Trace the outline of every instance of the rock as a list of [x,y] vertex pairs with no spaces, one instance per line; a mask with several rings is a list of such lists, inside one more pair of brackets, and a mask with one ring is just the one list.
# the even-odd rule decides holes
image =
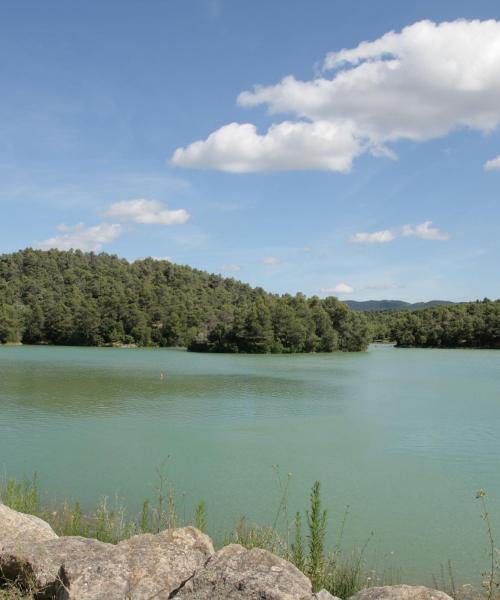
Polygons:
[[297,568],[290,563],[262,549],[256,549],[248,550],[239,545],[234,544],[225,547],[214,555],[208,562],[205,567],[197,572],[179,591],[175,596],[176,600],[310,600],[312,596],[311,583]]
[[22,557],[26,549],[57,539],[58,537],[48,523],[34,516],[18,512],[0,503],[0,579],[16,581],[20,578],[26,580],[33,578],[31,568]]
[[361,591],[349,600],[452,600],[448,594],[422,586],[394,585],[396,586],[372,587]]
[[129,576],[130,594],[131,599],[169,598],[170,594],[178,589],[201,568],[214,553],[213,545],[209,537],[193,527],[186,527],[177,529],[171,529],[155,535],[149,534],[138,535],[120,543],[117,547],[120,552],[126,552]]
[[[69,536],[47,541],[35,543],[23,542],[4,547],[0,553],[0,569],[8,580],[16,582],[45,594],[49,597],[56,594],[58,598],[69,598],[73,597],[66,593],[73,584],[72,578],[79,579],[74,575],[78,569],[78,576],[83,578],[95,571],[97,580],[101,577],[109,577],[108,568],[109,559],[115,547],[95,540]],[[124,564],[114,564],[113,569],[117,574],[123,570]]]
[[340,600],[339,598],[330,594],[327,590],[323,589],[313,594],[313,596],[314,600]]
[[0,566],[9,580],[24,580],[48,595],[54,594],[58,600],[142,600],[151,599],[165,600],[199,569],[203,566],[214,552],[212,543],[208,537],[193,527],[170,529],[155,535],[149,534],[138,535],[115,546],[95,540],[70,536],[38,543],[18,543],[4,547],[0,553]]
[[6,545],[24,541],[29,542],[39,542],[57,538],[58,537],[48,523],[34,516],[21,513],[11,509],[0,502],[0,551]]

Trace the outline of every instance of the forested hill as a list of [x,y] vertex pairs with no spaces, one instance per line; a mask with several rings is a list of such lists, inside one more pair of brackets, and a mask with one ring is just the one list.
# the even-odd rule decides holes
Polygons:
[[438,306],[453,304],[449,301],[439,300],[435,300],[424,302],[411,303],[399,300],[375,300],[361,301],[347,300],[345,302],[351,310],[364,312],[394,310],[416,310]]
[[114,345],[127,344],[169,346],[189,346],[191,350],[242,352],[269,352],[356,351],[366,349],[371,338],[370,329],[365,316],[351,311],[335,298],[307,298],[301,294],[278,296],[236,281],[165,261],[146,259],[130,263],[113,255],[54,250],[46,251],[27,249],[19,252],[0,256],[0,342],[46,343],[66,345]]
[[480,301],[433,307],[422,310],[384,311],[366,313],[372,326],[373,338],[395,342],[399,347],[467,348],[483,348],[500,349],[500,300],[492,301],[488,299]]

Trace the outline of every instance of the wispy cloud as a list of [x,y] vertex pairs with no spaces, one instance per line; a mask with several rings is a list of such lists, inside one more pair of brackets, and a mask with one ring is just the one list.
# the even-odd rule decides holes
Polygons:
[[450,234],[441,231],[437,228],[432,226],[432,221],[429,220],[415,226],[409,225],[403,225],[402,234],[405,237],[415,237],[427,240],[440,241],[446,241],[452,238]]
[[487,161],[483,166],[484,170],[489,171],[496,170],[500,170],[500,155],[499,155],[495,158]]
[[369,291],[385,291],[401,289],[403,288],[403,286],[393,283],[387,283],[383,282],[381,283],[377,283],[364,286],[363,289]]
[[183,224],[189,220],[190,214],[184,209],[171,210],[164,204],[156,200],[138,199],[130,200],[113,203],[102,215],[106,217],[123,221],[130,221],[141,224],[150,225],[168,225]]
[[223,268],[221,268],[223,272],[238,272],[241,270],[241,266],[239,264],[233,263],[229,263],[231,264],[226,264],[221,267]]
[[265,258],[260,261],[262,265],[263,264],[267,266],[277,266],[282,264],[283,262],[281,258],[275,256],[271,256]]
[[86,227],[82,222],[74,226],[69,226],[62,224],[57,227],[61,234],[33,244],[40,249],[49,249],[56,248],[61,250],[78,249],[86,251],[100,251],[105,244],[109,244],[122,234],[123,230],[121,224],[113,224],[103,223],[90,227]]
[[415,237],[428,240],[437,241],[445,241],[451,239],[451,235],[432,226],[432,221],[428,220],[420,224],[414,225],[405,224],[401,229],[389,229],[372,232],[362,232],[351,235],[348,239],[351,243],[371,245],[376,244],[384,244],[392,242],[399,237]]
[[380,230],[382,231],[371,232],[373,233],[363,232],[357,233],[349,237],[349,241],[353,243],[362,244],[382,244],[392,242],[396,237],[394,233],[390,230]]
[[160,261],[173,262],[171,257],[169,256],[151,256],[148,258],[150,258],[156,261]]

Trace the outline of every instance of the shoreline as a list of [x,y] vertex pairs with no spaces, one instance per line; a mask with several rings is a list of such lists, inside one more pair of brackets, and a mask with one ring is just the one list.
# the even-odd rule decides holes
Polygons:
[[[476,582],[463,581],[449,562],[436,574],[429,573],[428,577],[404,579],[404,566],[394,566],[387,556],[382,564],[369,557],[367,550],[369,538],[361,548],[352,548],[344,541],[343,534],[347,512],[344,517],[339,540],[331,547],[324,544],[330,516],[323,508],[319,481],[315,482],[310,493],[310,510],[303,513],[295,513],[295,518],[284,527],[277,525],[288,511],[286,496],[282,499],[273,525],[261,525],[247,521],[243,516],[227,531],[213,531],[209,524],[207,505],[203,499],[199,501],[192,515],[182,514],[175,502],[176,492],[167,481],[160,478],[157,499],[144,499],[141,512],[132,517],[123,503],[112,508],[104,497],[92,511],[83,511],[79,501],[41,504],[38,479],[36,473],[31,480],[18,481],[12,478],[0,484],[0,505],[45,521],[59,537],[77,536],[115,545],[141,534],[157,534],[166,529],[193,527],[212,536],[216,550],[231,544],[237,544],[248,550],[260,548],[292,563],[307,576],[312,576],[306,558],[311,549],[311,540],[318,535],[321,570],[318,574],[318,586],[324,587],[336,597],[345,598],[369,587],[407,584],[411,586],[429,586],[450,595],[457,600],[494,600],[480,593],[485,576],[489,577],[495,586],[500,586],[500,569],[478,573]],[[480,499],[487,515],[486,494],[481,489],[476,497]],[[491,538],[491,542],[496,548],[496,540]]]

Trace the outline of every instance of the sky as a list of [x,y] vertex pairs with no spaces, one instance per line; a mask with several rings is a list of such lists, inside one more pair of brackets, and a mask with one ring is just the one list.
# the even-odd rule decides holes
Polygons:
[[500,3],[496,0],[422,0],[413,3],[396,0],[117,0],[74,2],[47,0],[0,0],[0,252],[12,252],[25,247],[93,250],[114,253],[131,261],[150,256],[233,277],[273,292],[336,295],[343,299],[462,300],[500,297]]

